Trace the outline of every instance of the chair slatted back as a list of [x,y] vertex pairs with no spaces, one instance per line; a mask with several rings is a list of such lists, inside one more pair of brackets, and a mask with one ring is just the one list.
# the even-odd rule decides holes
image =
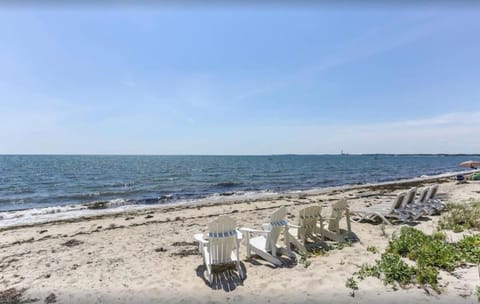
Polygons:
[[407,192],[406,191],[398,193],[392,204],[391,209],[392,210],[398,209],[402,208],[402,205],[407,194]]
[[305,239],[310,236],[314,235],[317,229],[317,224],[321,218],[321,206],[311,206],[301,209],[299,212],[299,221],[298,225],[301,227],[298,230],[298,238]]
[[414,203],[417,188],[416,187],[412,187],[406,192],[406,196],[405,196],[401,205],[401,208],[404,208],[408,206],[409,205],[413,204],[413,201]]
[[237,248],[238,242],[236,227],[236,221],[228,216],[220,216],[214,221],[210,223],[208,227],[209,231],[208,243],[208,247],[210,262],[212,264],[222,264],[231,262],[231,255],[233,250]]
[[276,251],[276,244],[279,238],[281,233],[287,228],[288,223],[286,219],[287,211],[286,207],[283,206],[277,210],[271,215],[269,224],[270,232],[267,236],[266,246],[268,251],[275,253]]
[[332,209],[331,218],[329,221],[328,230],[336,232],[340,230],[339,224],[341,219],[345,213],[348,207],[347,200],[344,198],[342,198],[332,206]]
[[430,200],[435,199],[436,194],[438,190],[438,184],[435,184],[431,186],[429,191],[427,195],[427,201]]
[[424,203],[427,199],[427,195],[429,191],[430,187],[424,187],[419,193],[419,195],[417,201],[419,203]]

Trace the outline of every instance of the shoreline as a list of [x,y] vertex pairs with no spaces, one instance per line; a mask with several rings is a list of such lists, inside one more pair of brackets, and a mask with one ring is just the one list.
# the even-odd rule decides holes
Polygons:
[[[458,174],[471,175],[478,170],[468,170],[470,171],[448,172],[432,176],[424,176],[374,183],[354,184],[317,188],[302,190],[291,190],[280,192],[258,192],[252,197],[243,197],[240,195],[207,197],[193,200],[149,205],[124,205],[117,207],[109,207],[103,208],[91,207],[92,203],[75,205],[56,206],[41,208],[33,208],[18,210],[0,212],[0,231],[8,229],[13,229],[17,227],[26,227],[55,222],[77,222],[85,220],[100,218],[116,217],[124,215],[131,215],[140,214],[151,211],[172,210],[195,208],[205,206],[215,206],[230,205],[267,200],[273,200],[286,198],[291,199],[320,195],[331,192],[356,190],[365,188],[372,190],[380,190],[393,191],[397,188],[401,188],[406,185],[413,186],[431,181],[441,181],[446,182],[450,178]],[[5,219],[6,214],[11,215],[19,214],[17,216]],[[64,208],[68,210],[57,212],[54,211]],[[29,216],[28,212],[35,212],[39,212]],[[71,210],[67,209],[73,206]],[[25,215],[31,217],[26,218]]]
[[[397,233],[403,225],[386,226],[369,223],[351,223],[352,230],[361,240],[341,249],[335,249],[324,255],[312,257],[310,266],[306,268],[299,262],[282,267],[274,267],[260,258],[246,259],[245,245],[240,248],[241,264],[246,273],[246,279],[240,283],[234,280],[211,287],[206,283],[203,262],[193,237],[195,233],[205,232],[210,222],[220,215],[228,215],[235,219],[239,227],[259,228],[279,206],[287,206],[289,222],[297,223],[299,209],[314,205],[321,205],[324,216],[330,213],[332,203],[346,196],[351,207],[356,209],[384,202],[392,202],[394,193],[405,190],[414,185],[440,184],[438,196],[445,202],[465,202],[472,199],[480,200],[480,181],[474,181],[464,184],[457,184],[452,175],[439,177],[426,177],[392,182],[323,189],[321,193],[293,193],[271,199],[175,206],[158,206],[154,208],[4,228],[0,228],[0,290],[23,291],[22,299],[38,299],[42,301],[54,294],[58,303],[191,303],[250,303],[256,299],[281,303],[324,301],[338,303],[374,303],[380,299],[400,303],[407,301],[431,303],[476,303],[476,295],[471,292],[480,282],[476,267],[460,268],[454,273],[441,272],[440,284],[442,295],[422,288],[393,288],[374,278],[358,281],[359,289],[352,298],[344,282],[355,273],[363,263],[371,263],[380,257],[380,253],[374,254],[366,249],[374,245],[380,252],[385,249],[391,236]],[[415,227],[427,233],[435,231],[440,216],[432,216],[415,223]]]

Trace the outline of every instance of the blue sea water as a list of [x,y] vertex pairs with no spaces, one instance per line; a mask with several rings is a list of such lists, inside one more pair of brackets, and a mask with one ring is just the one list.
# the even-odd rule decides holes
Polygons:
[[480,156],[416,155],[287,155],[263,156],[116,156],[32,155],[0,155],[0,211],[4,211],[102,202],[120,201],[124,204],[136,205],[173,203],[188,200],[193,200],[213,196],[241,195],[246,193],[279,192],[293,190],[304,190],[332,186],[378,182],[460,171],[459,163],[470,159],[479,160]]

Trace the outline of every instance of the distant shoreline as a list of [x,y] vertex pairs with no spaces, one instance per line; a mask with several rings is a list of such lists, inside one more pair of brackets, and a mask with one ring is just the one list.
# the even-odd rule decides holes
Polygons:
[[69,153],[29,153],[0,153],[0,156],[160,156],[173,157],[180,156],[211,157],[248,156],[260,157],[277,156],[336,156],[340,155],[349,156],[467,156],[480,157],[480,154],[458,153],[383,153],[343,153],[345,154],[337,153],[318,153],[314,154],[310,153],[301,153],[257,154],[148,154],[124,154],[120,153],[116,154],[104,153],[83,154]]

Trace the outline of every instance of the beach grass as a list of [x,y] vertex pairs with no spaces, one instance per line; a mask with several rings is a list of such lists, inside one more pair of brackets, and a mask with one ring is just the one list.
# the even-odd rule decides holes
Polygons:
[[442,216],[439,222],[439,228],[451,230],[455,232],[462,232],[465,230],[473,229],[474,230],[480,230],[480,201],[474,201],[467,204],[451,203],[447,205],[448,212]]
[[[468,264],[480,264],[480,234],[470,235],[466,235],[459,241],[455,243],[451,243],[447,241],[444,233],[438,232],[428,235],[421,231],[412,227],[405,226],[401,228],[399,235],[394,235],[385,251],[382,255],[380,260],[376,260],[374,264],[363,264],[357,273],[358,279],[364,279],[367,277],[374,277],[381,278],[385,284],[398,284],[402,286],[415,283],[423,286],[428,285],[440,294],[440,289],[438,288],[439,270],[443,270],[448,272],[452,272],[458,267]],[[416,262],[415,266],[409,266],[402,258],[407,258],[412,261]]]

